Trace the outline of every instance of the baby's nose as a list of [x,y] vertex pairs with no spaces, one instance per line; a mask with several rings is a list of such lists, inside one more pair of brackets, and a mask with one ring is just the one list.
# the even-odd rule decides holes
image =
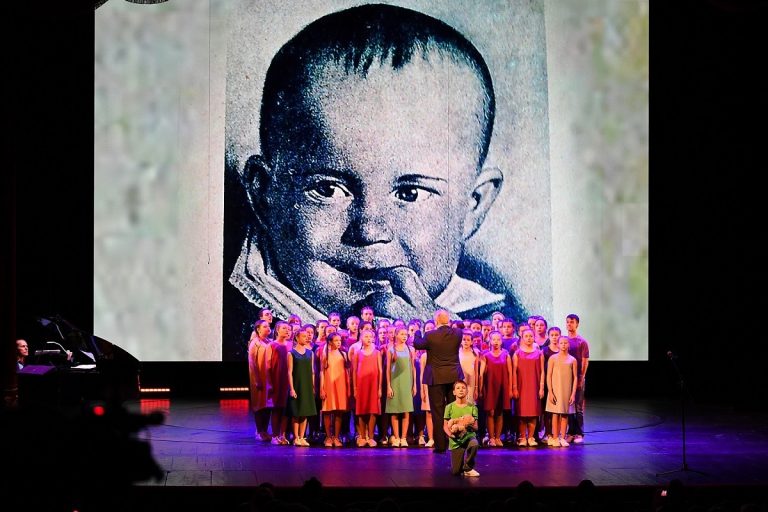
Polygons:
[[392,241],[394,236],[393,230],[388,219],[392,206],[383,205],[380,201],[361,199],[354,201],[350,208],[349,223],[341,239],[342,243],[355,247],[366,246],[381,243],[388,243]]

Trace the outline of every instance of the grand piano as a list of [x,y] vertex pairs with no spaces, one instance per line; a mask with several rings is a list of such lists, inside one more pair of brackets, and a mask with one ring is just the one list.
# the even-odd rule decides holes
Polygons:
[[42,328],[44,340],[30,356],[27,366],[18,372],[19,405],[44,404],[54,406],[69,406],[98,401],[119,405],[127,400],[137,399],[139,395],[139,360],[118,345],[80,329],[58,315],[52,317],[42,317],[37,319]]

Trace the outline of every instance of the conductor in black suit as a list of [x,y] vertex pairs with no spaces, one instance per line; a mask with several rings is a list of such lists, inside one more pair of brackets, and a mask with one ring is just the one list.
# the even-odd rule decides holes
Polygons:
[[423,339],[417,330],[414,341],[414,348],[427,351],[426,365],[423,371],[424,383],[428,385],[428,392],[434,428],[435,447],[433,452],[440,453],[446,452],[448,438],[442,428],[446,403],[453,401],[452,391],[453,383],[458,380],[464,378],[459,359],[459,350],[462,338],[462,329],[449,327],[450,317],[448,312],[444,310],[438,310],[435,314],[435,329],[426,333]]

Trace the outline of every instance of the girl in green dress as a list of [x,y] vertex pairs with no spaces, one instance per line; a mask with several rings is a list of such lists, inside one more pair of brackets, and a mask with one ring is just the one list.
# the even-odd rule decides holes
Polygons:
[[416,393],[416,375],[414,361],[414,349],[407,345],[408,331],[404,328],[398,328],[395,334],[395,340],[393,346],[387,350],[387,390],[386,413],[391,414],[392,434],[391,447],[408,447],[406,438],[409,425],[409,416],[413,409],[413,398]]
[[291,415],[294,437],[294,446],[310,446],[305,437],[307,422],[307,417],[316,415],[317,413],[314,396],[314,357],[310,345],[311,340],[307,329],[303,328],[296,332],[296,343],[293,349],[289,352],[287,357],[290,394],[288,401],[288,408]]

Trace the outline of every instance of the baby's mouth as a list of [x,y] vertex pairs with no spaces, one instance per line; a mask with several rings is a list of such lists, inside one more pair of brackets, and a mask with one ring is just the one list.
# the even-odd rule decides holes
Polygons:
[[371,283],[377,282],[383,284],[389,284],[390,280],[390,273],[398,266],[380,267],[370,268],[353,265],[339,265],[334,267],[339,271],[348,275],[355,280]]

